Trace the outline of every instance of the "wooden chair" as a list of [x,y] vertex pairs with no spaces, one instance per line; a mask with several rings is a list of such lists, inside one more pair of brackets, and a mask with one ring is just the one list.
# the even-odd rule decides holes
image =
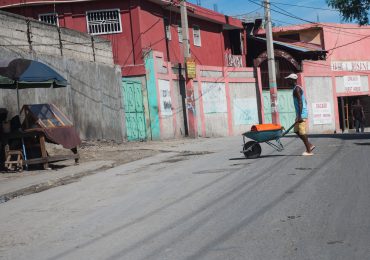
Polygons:
[[5,148],[5,158],[6,158],[5,162],[5,166],[8,170],[13,171],[23,171],[23,156],[22,151],[18,150],[9,150],[9,145],[6,145]]

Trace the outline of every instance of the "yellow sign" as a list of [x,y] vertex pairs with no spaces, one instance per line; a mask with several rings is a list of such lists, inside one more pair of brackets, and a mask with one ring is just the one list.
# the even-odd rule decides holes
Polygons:
[[191,59],[188,59],[186,62],[186,70],[187,78],[194,79],[192,78],[196,78],[196,64],[195,60]]

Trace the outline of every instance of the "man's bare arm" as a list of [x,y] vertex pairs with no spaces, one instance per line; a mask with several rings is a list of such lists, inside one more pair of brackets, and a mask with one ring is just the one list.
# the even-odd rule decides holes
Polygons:
[[298,107],[299,111],[297,120],[300,122],[302,121],[302,120],[301,116],[303,108],[302,96],[301,89],[298,87],[297,86],[293,93],[296,98],[297,98],[298,102]]

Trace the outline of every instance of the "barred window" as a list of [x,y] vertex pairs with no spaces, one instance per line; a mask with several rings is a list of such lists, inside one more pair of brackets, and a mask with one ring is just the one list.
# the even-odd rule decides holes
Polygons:
[[110,10],[103,10],[91,11],[87,11],[86,16],[88,29],[88,33],[95,35],[118,33],[122,32],[121,22],[120,11],[119,9],[112,9]]
[[39,17],[39,21],[40,21],[50,24],[54,25],[59,26],[58,17],[57,13],[49,13],[45,14],[40,14]]

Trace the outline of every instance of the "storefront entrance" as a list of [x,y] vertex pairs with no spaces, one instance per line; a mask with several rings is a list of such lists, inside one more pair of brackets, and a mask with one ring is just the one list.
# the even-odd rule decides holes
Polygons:
[[365,117],[365,128],[369,128],[370,126],[370,96],[350,96],[346,97],[338,97],[338,109],[339,113],[340,129],[342,129],[342,132],[354,132],[355,128],[354,123],[352,117],[352,107],[355,103],[357,99],[359,99],[362,106],[363,106]]

